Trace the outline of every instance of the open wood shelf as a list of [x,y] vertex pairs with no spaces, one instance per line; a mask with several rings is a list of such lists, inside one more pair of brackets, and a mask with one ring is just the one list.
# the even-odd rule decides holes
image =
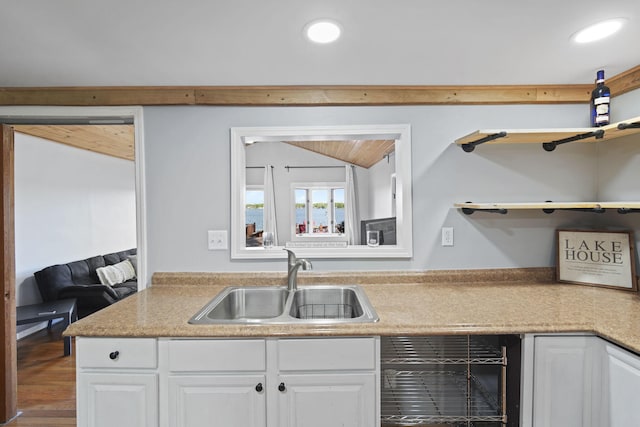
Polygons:
[[587,142],[612,140],[629,135],[640,133],[640,117],[635,117],[627,120],[596,128],[567,128],[545,129],[488,129],[478,130],[456,140],[455,143],[463,148],[467,152],[473,151],[476,146],[482,144],[506,144],[529,143],[541,143],[546,151],[553,151],[557,145],[575,141]]
[[[466,152],[472,152],[476,146],[482,144],[541,143],[546,151],[553,151],[558,145],[578,141],[584,142],[607,141],[630,135],[640,134],[640,116],[598,128],[529,129],[500,129],[478,130],[454,141]],[[560,202],[547,201],[543,202],[501,202],[479,203],[467,202],[454,204],[455,207],[461,209],[464,214],[470,215],[477,211],[505,214],[510,210],[540,210],[549,214],[557,210],[569,210],[599,213],[603,213],[608,209],[614,209],[621,214],[640,212],[640,202],[634,201],[596,202]]]
[[505,214],[510,210],[524,210],[539,209],[546,213],[551,213],[557,210],[571,210],[602,213],[607,209],[615,209],[622,214],[634,212],[640,212],[640,202],[619,202],[531,202],[513,203],[509,202],[503,203],[474,203],[470,202],[462,203],[455,203],[454,207],[462,209],[463,213],[470,215],[476,211],[481,211]]

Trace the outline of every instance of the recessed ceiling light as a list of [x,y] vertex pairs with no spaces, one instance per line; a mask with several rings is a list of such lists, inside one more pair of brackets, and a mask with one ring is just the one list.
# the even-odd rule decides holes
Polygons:
[[334,21],[322,19],[324,20],[317,20],[310,23],[305,26],[304,32],[307,38],[313,42],[321,44],[325,44],[334,42],[340,37],[341,29],[339,25]]
[[589,43],[603,39],[619,31],[623,25],[625,20],[624,18],[617,18],[604,21],[594,24],[579,31],[572,36],[573,40],[578,43]]

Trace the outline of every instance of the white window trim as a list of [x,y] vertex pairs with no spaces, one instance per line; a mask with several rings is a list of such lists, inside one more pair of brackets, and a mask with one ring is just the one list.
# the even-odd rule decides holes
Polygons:
[[291,241],[316,241],[320,240],[325,241],[349,241],[345,233],[306,233],[306,235],[302,236],[297,235],[295,231],[296,223],[296,207],[295,190],[302,188],[311,190],[316,189],[328,189],[332,190],[338,188],[344,189],[346,185],[346,182],[298,182],[296,183],[291,183],[290,192],[290,225],[291,223],[290,237]]

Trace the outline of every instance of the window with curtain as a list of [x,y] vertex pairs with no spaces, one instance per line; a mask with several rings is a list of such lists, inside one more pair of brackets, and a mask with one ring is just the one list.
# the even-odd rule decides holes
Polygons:
[[292,189],[292,217],[296,220],[292,238],[342,236],[345,232],[345,183],[306,183],[304,184],[293,184]]

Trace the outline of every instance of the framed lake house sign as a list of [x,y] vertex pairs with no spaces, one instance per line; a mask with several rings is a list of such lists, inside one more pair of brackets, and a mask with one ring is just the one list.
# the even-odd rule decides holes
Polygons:
[[633,291],[637,291],[637,283],[635,265],[635,241],[632,231],[561,230],[557,230],[558,246],[557,279],[561,282],[592,285]]

